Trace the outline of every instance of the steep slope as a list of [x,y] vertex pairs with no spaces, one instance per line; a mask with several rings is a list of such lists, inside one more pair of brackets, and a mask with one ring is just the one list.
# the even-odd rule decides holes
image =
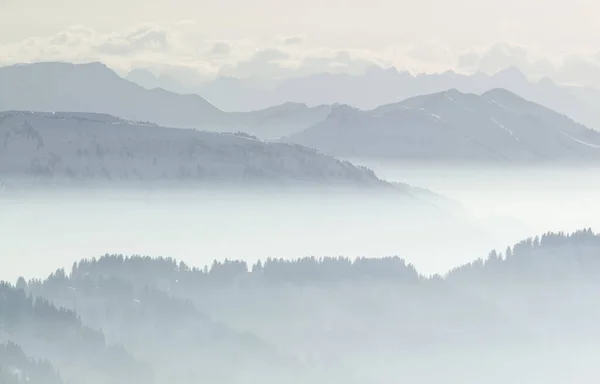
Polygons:
[[48,362],[29,358],[18,345],[12,342],[9,342],[4,344],[0,344],[0,383],[5,384],[20,384],[24,383],[37,384],[61,384],[63,383],[55,368]]
[[298,134],[292,135],[286,141],[302,144],[336,156],[433,160],[493,161],[528,161],[533,162],[556,161],[588,161],[600,159],[600,134],[585,127],[558,113],[523,99],[505,90],[495,89],[481,95],[465,94],[455,90],[411,98],[400,103],[385,105],[370,111],[364,112],[343,106],[335,108],[326,120]]
[[393,185],[400,190],[412,196],[429,202],[437,206],[446,211],[459,216],[468,216],[468,211],[460,202],[437,193],[425,188],[413,186],[404,183],[392,182]]
[[0,174],[4,179],[17,178],[87,180],[155,180],[212,182],[223,181],[244,183],[287,182],[310,183],[326,185],[341,184],[360,186],[386,186],[370,171],[299,146],[281,143],[267,143],[245,135],[224,134],[192,130],[163,128],[155,125],[130,122],[107,115],[66,113],[0,112]]
[[193,94],[178,94],[159,88],[148,89],[122,78],[102,63],[78,64],[51,62],[22,65],[17,65],[0,68],[0,111],[19,110],[50,112],[62,112],[104,113],[136,121],[149,121],[163,126],[200,129],[213,131],[230,132],[239,130],[266,138],[283,136],[303,129],[323,119],[329,111],[327,107],[311,108],[304,105],[287,104],[281,107],[246,113],[225,113],[200,96]]
[[[41,297],[51,300],[54,305],[77,311],[83,322],[94,329],[102,329],[110,341],[122,345],[138,359],[153,366],[154,381],[158,383],[176,382],[180,384],[195,383],[202,379],[214,382],[228,382],[237,377],[249,376],[263,371],[264,377],[268,377],[268,372],[278,365],[282,368],[286,361],[277,350],[250,333],[233,330],[225,324],[215,321],[195,308],[191,302],[174,297],[169,292],[158,289],[156,280],[140,287],[133,281],[106,275],[100,276],[81,271],[78,265],[74,264],[71,275],[67,275],[61,268],[43,281],[30,281],[24,289],[34,297]],[[236,367],[235,371],[230,370],[232,366]]]
[[[231,111],[246,112],[268,108],[289,101],[276,98],[276,95],[269,89],[258,87],[249,80],[230,77],[218,77],[218,78],[198,86],[189,88],[187,92],[196,93],[201,95],[214,104],[226,111]],[[164,88],[167,89],[177,89],[174,87]]]
[[236,112],[231,113],[227,116],[233,121],[229,126],[235,128],[235,130],[249,133],[265,139],[277,139],[303,130],[325,119],[332,110],[332,106],[324,105],[313,107],[309,107],[305,104],[297,103],[286,103],[280,105],[264,109],[246,113]]
[[78,65],[66,63],[39,63],[26,65],[18,65],[0,68],[0,110],[64,111],[106,113],[134,120],[152,121],[159,124],[185,126],[196,124],[209,124],[223,113],[198,95],[180,95],[160,89],[147,90],[120,77],[114,72],[101,63],[94,63]]
[[[116,383],[152,383],[152,374],[148,367],[135,360],[129,353],[119,346],[107,345],[104,334],[100,331],[85,326],[75,312],[56,307],[46,299],[27,296],[25,291],[0,281],[0,334],[3,340],[8,340],[21,346],[35,359],[48,359],[55,368],[59,369],[65,382],[78,382],[92,384],[109,382]],[[52,377],[47,377],[49,383]]]
[[171,92],[183,94],[190,93],[183,84],[170,76],[166,75],[155,76],[152,72],[144,69],[134,69],[124,78],[147,89],[161,88]]
[[[496,383],[517,382],[526,372],[542,382],[560,383],[566,380],[548,380],[568,366],[582,378],[587,375],[574,367],[583,367],[598,359],[594,348],[600,336],[597,326],[600,316],[597,303],[598,290],[600,237],[587,229],[568,235],[556,233],[525,241],[508,248],[505,255],[492,251],[487,259],[464,265],[445,276],[425,277],[399,257],[374,259],[322,258],[309,257],[292,260],[276,259],[261,260],[250,266],[243,260],[217,261],[203,269],[190,267],[171,259],[112,256],[83,261],[74,267],[75,274],[93,280],[117,278],[139,286],[156,286],[174,296],[188,299],[198,308],[241,329],[247,329],[308,362],[307,368],[325,367],[332,376],[344,381],[360,378],[371,382],[389,382],[384,378],[420,378],[424,371],[436,372],[436,380],[416,380],[420,383],[453,382],[469,383],[486,382]],[[490,372],[496,372],[499,360],[507,369],[490,380]],[[559,363],[552,371],[543,369],[550,361]],[[327,377],[321,374],[319,380],[306,382],[325,382]],[[524,363],[527,368],[522,372],[518,367]],[[463,375],[454,369],[458,365]]]

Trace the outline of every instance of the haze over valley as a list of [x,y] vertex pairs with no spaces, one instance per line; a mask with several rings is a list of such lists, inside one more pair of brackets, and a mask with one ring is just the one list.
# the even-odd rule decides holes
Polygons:
[[590,2],[548,3],[532,0],[497,4],[489,0],[418,3],[385,1],[342,3],[331,0],[284,5],[266,0],[194,3],[184,0],[92,4],[67,0],[57,7],[33,0],[0,2],[0,384],[277,384],[450,383],[529,384],[598,383],[600,376],[600,233],[600,58],[594,45],[600,36],[595,16],[600,9]]
[[0,351],[0,377],[7,383],[26,381],[58,383],[67,382],[101,383],[107,380],[118,383],[165,382],[191,383],[203,378],[212,382],[287,381],[297,383],[335,381],[360,382],[365,379],[381,382],[407,378],[419,383],[434,383],[440,380],[500,383],[508,381],[560,383],[572,378],[585,383],[597,381],[596,352],[598,311],[593,303],[598,294],[597,234],[584,230],[571,234],[550,234],[524,240],[500,253],[495,251],[478,261],[455,268],[446,276],[425,277],[400,258],[350,260],[345,258],[264,259],[250,265],[242,260],[217,261],[201,269],[173,259],[107,255],[74,263],[70,269],[59,269],[43,280],[19,278],[15,285],[1,284],[0,315],[4,338],[11,340]]

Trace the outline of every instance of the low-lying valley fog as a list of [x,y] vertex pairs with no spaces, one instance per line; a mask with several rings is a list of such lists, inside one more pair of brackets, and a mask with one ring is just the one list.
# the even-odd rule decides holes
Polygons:
[[[106,190],[102,192],[63,190],[10,195],[2,198],[0,224],[4,230],[2,249],[11,250],[0,257],[15,260],[0,271],[1,278],[11,280],[21,275],[43,277],[59,266],[67,267],[78,258],[100,256],[106,253],[117,253],[175,257],[199,268],[215,260],[238,259],[254,262],[259,259],[274,258],[294,259],[309,256],[380,257],[398,255],[419,266],[424,273],[441,272],[487,253],[495,243],[492,234],[464,215],[451,214],[428,203],[423,207],[399,194],[342,191],[325,193],[295,191],[281,192],[254,190],[241,191],[221,190],[134,190],[128,188]],[[505,237],[500,240],[517,240],[523,237]],[[514,233],[514,229],[508,228],[507,233]],[[504,247],[509,243],[498,243]]]
[[74,260],[111,253],[170,256],[200,267],[215,260],[242,259],[251,262],[267,258],[293,259],[308,256],[384,257],[398,255],[412,263],[424,274],[444,273],[455,266],[486,256],[491,249],[501,250],[524,238],[551,231],[572,231],[582,228],[600,228],[600,182],[595,169],[588,170],[533,168],[527,170],[488,167],[484,168],[423,165],[403,166],[378,162],[365,162],[384,179],[426,188],[442,196],[430,201],[417,195],[417,199],[436,208],[415,206],[415,202],[393,194],[341,191],[322,193],[308,190],[279,192],[248,187],[244,190],[189,188],[158,189],[102,188],[98,190],[37,188],[33,191],[4,191],[0,196],[0,224],[3,229],[2,256],[7,266],[0,271],[0,278],[11,280],[21,275],[44,277],[58,266],[69,266]]
[[457,201],[474,217],[500,224],[506,224],[504,230],[518,227],[525,231],[529,236],[550,231],[573,231],[582,227],[600,228],[600,170],[597,166],[581,165],[566,166],[562,165],[529,166],[525,165],[504,166],[492,165],[473,165],[406,163],[382,160],[373,160],[351,159],[356,164],[360,164],[370,167],[382,178],[392,181],[398,181],[429,189],[446,197]]
[[[518,68],[509,67],[492,74],[477,70],[417,74],[382,65],[391,48],[372,56],[366,51],[324,49],[313,50],[311,33],[285,36],[279,31],[267,50],[253,50],[252,39],[199,42],[206,33],[183,35],[203,23],[185,21],[172,26],[147,26],[124,33],[95,32],[83,24],[51,38],[31,38],[23,45],[0,46],[0,53],[33,52],[45,43],[41,57],[80,50],[103,61],[90,63],[48,62],[5,65],[0,54],[0,384],[483,384],[596,384],[600,382],[600,230],[600,175],[599,89],[544,79],[536,83]],[[431,62],[430,45],[417,42],[409,56]],[[493,62],[520,52],[502,46],[480,61]],[[475,51],[456,58],[460,63],[477,61]],[[136,13],[121,9],[106,7],[112,16]],[[340,8],[324,0],[317,11]],[[200,68],[215,72],[200,82]],[[365,65],[363,74],[347,70]],[[209,51],[211,58],[194,55]]]

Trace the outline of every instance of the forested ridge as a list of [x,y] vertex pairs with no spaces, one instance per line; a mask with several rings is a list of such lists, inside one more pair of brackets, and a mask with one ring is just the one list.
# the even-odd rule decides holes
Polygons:
[[19,384],[23,383],[42,384],[62,384],[60,377],[54,367],[48,361],[42,360],[38,360],[28,357],[18,345],[12,342],[8,342],[5,344],[0,344],[0,383],[5,384]]
[[0,383],[177,383],[209,382],[213,383],[280,382],[305,383],[334,378],[347,382],[363,382],[357,378],[409,377],[413,365],[392,364],[386,369],[367,368],[356,361],[381,363],[390,357],[413,359],[422,351],[453,349],[471,351],[493,345],[508,349],[539,346],[551,339],[573,346],[600,340],[596,325],[600,320],[597,298],[600,293],[600,236],[587,229],[571,233],[549,233],[525,240],[501,252],[493,251],[486,257],[451,270],[446,275],[425,276],[400,257],[374,258],[335,258],[267,259],[251,264],[241,260],[214,261],[210,266],[196,267],[174,259],[141,256],[107,255],[74,263],[70,271],[59,269],[44,280],[19,278],[15,284],[0,283]]

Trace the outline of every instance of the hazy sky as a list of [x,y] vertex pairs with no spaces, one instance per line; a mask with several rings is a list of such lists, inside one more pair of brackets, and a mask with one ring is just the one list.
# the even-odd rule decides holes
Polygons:
[[291,69],[306,72],[330,71],[359,72],[371,64],[392,65],[417,71],[439,71],[451,68],[494,71],[507,64],[518,65],[532,75],[556,75],[566,67],[569,72],[595,72],[600,61],[600,23],[596,23],[600,10],[600,2],[593,0],[549,1],[545,0],[425,0],[417,1],[395,0],[305,0],[294,3],[272,0],[243,1],[239,0],[151,0],[104,1],[76,0],[0,0],[0,63],[59,59],[75,61],[101,60],[124,70],[134,67],[147,67],[159,70],[180,71],[191,70],[208,75],[219,73],[240,76],[288,76]]

